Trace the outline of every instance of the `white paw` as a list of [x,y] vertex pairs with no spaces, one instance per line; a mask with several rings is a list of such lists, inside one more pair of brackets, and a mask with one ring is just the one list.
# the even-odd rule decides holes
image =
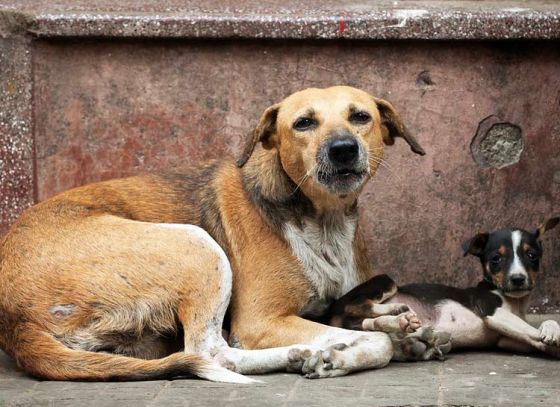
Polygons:
[[552,320],[547,320],[542,323],[539,329],[541,342],[547,345],[554,346],[560,346],[560,325],[556,321]]
[[302,371],[306,377],[311,379],[333,377],[342,376],[348,374],[349,370],[344,368],[344,354],[342,351],[348,347],[344,344],[336,344],[322,351],[317,351],[310,356],[303,364]]

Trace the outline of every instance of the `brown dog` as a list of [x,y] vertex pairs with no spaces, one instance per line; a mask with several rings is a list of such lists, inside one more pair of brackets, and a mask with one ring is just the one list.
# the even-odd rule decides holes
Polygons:
[[[330,302],[373,275],[358,226],[356,200],[364,185],[375,172],[383,156],[383,144],[392,144],[395,137],[403,137],[418,155],[425,152],[406,131],[395,109],[387,102],[350,87],[302,90],[266,110],[237,163],[221,160],[180,171],[108,181],[70,190],[26,210],[3,239],[0,251],[0,345],[28,373],[50,379],[145,379],[192,374],[212,380],[245,382],[250,380],[223,367],[242,373],[259,373],[277,370],[301,371],[311,377],[326,377],[387,365],[394,353],[388,336],[380,332],[359,332],[330,327],[301,318],[323,312]],[[231,317],[230,343],[241,349],[230,348],[220,334],[228,303]]]

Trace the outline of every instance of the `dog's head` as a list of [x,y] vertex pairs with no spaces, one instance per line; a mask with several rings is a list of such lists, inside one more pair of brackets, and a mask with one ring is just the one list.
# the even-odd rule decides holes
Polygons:
[[281,102],[270,107],[264,112],[254,132],[247,142],[238,163],[240,167],[244,165],[251,155],[257,143],[261,142],[265,149],[275,149],[278,153],[283,169],[295,184],[313,201],[317,198],[342,198],[359,193],[366,182],[375,172],[383,157],[384,144],[391,145],[396,137],[404,138],[416,154],[425,155],[424,151],[418,143],[406,130],[397,112],[389,102],[376,98],[361,90],[344,86],[338,86],[325,89],[311,88],[292,94]]
[[536,283],[542,252],[541,237],[549,230],[555,227],[560,222],[560,218],[555,217],[542,224],[533,232],[517,229],[504,229],[491,233],[480,233],[463,243],[464,255],[472,254],[480,258],[482,265],[485,279],[509,297],[520,298],[528,295]]

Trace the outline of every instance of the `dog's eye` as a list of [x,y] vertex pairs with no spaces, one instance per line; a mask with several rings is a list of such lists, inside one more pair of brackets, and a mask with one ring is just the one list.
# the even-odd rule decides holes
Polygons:
[[531,260],[536,260],[538,256],[537,255],[535,252],[531,251],[527,251],[526,254],[527,257]]
[[304,131],[312,129],[316,127],[317,125],[317,121],[311,118],[301,117],[303,118],[299,118],[294,122],[293,127],[296,130],[300,131]]
[[490,261],[491,263],[496,265],[500,264],[502,260],[502,256],[500,255],[495,255],[491,257]]
[[363,124],[367,123],[371,120],[371,116],[369,113],[362,111],[358,111],[360,112],[355,112],[350,115],[349,121],[353,123],[359,124]]

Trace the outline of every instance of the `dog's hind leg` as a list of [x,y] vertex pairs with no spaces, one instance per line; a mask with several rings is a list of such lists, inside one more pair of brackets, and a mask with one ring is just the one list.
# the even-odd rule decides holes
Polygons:
[[[183,230],[188,233],[190,239],[194,238],[201,264],[197,274],[201,277],[201,286],[196,290],[199,294],[192,293],[180,301],[178,308],[178,317],[184,328],[184,341],[185,351],[208,356],[220,365],[230,370],[244,374],[258,374],[276,371],[300,371],[304,360],[317,348],[306,345],[298,345],[258,350],[248,350],[231,348],[222,336],[222,325],[225,314],[230,301],[232,286],[232,271],[226,254],[207,232],[197,227],[188,225],[160,224],[161,228],[170,228]],[[184,283],[192,285],[190,280]],[[184,277],[189,278],[189,272]]]

